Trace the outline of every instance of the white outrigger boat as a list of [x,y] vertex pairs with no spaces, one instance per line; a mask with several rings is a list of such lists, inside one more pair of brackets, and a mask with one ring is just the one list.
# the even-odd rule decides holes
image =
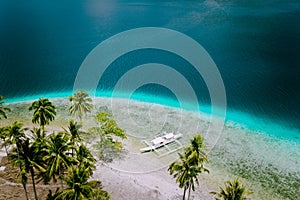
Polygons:
[[160,137],[156,138],[152,140],[151,140],[150,144],[145,141],[144,141],[148,146],[149,147],[141,148],[140,150],[142,153],[145,152],[153,151],[154,150],[161,147],[173,142],[177,140],[177,139],[182,137],[182,135],[181,133],[173,135],[175,134],[172,133],[166,133],[166,134]]

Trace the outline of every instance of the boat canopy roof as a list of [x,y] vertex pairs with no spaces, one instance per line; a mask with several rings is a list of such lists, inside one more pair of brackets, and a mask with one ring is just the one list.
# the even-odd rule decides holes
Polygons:
[[155,145],[162,143],[165,141],[162,137],[158,137],[158,138],[152,140],[151,142]]
[[165,135],[164,138],[169,139],[170,139],[174,138],[174,134],[173,133],[169,133]]

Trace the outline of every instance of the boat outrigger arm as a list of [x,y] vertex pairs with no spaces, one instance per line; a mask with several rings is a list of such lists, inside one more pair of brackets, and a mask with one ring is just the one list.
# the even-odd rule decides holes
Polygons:
[[182,137],[182,134],[180,133],[178,134],[168,133],[160,137],[153,139],[150,143],[144,142],[149,145],[147,146],[149,147],[141,148],[140,150],[143,154],[143,152],[147,152],[152,151],[156,149],[164,146],[168,144],[173,142]]

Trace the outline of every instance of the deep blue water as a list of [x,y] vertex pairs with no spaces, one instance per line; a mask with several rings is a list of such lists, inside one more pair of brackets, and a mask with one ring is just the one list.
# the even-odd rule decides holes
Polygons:
[[[71,93],[77,72],[81,64],[90,51],[104,40],[122,31],[142,27],[163,27],[182,32],[199,42],[207,51],[216,63],[223,79],[226,91],[229,114],[227,118],[248,125],[252,128],[264,129],[264,124],[268,124],[268,131],[284,134],[289,138],[290,131],[284,129],[294,129],[293,137],[299,137],[300,119],[300,1],[282,0],[224,1],[156,1],[152,0],[128,1],[111,0],[75,1],[35,1],[1,0],[0,5],[0,93],[12,101],[29,98],[42,95],[47,96],[67,95]],[[109,91],[123,74],[136,66],[147,63],[161,63],[172,67],[184,75],[193,87],[201,104],[210,105],[210,100],[206,86],[201,77],[197,76],[193,68],[182,58],[160,50],[148,49],[128,53],[116,60],[106,71],[99,84],[98,91]],[[140,88],[138,92],[154,94],[163,97],[174,99],[174,95],[166,88],[152,84]],[[137,98],[149,101],[159,101],[138,94]]]

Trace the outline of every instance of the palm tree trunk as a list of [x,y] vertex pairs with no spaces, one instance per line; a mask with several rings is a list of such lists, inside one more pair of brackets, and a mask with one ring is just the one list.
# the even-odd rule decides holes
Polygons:
[[29,200],[27,191],[26,186],[25,184],[22,184],[25,192],[26,200]]
[[[25,192],[25,195],[27,200],[29,199],[28,196],[27,190],[26,187],[26,183],[23,182],[23,181],[22,179],[22,184]],[[20,160],[20,158],[18,144],[16,144],[17,146],[16,150],[17,149],[18,156],[18,160]],[[20,164],[19,169],[20,167],[20,172],[22,172],[22,168]]]
[[[24,189],[26,198],[26,200],[29,200],[26,186],[26,182],[25,184],[22,179],[22,185]],[[21,172],[22,171],[22,167],[20,166],[19,165],[20,171]]]
[[[71,152],[73,158],[74,156],[74,148],[72,146],[72,151]],[[73,140],[72,139],[71,143],[74,147],[75,145],[75,144]]]
[[63,189],[63,182],[62,178],[60,179],[61,185],[61,189]]
[[189,187],[188,196],[188,200],[190,199],[191,187],[190,185]]
[[63,178],[61,174],[62,174],[61,171],[61,167],[59,167],[59,176],[61,185],[61,189],[63,189]]
[[185,200],[186,190],[187,189],[185,185],[184,188],[183,200]]
[[35,198],[37,200],[38,200],[38,198],[35,185],[34,174],[34,169],[32,168],[30,169],[32,181],[33,187]]
[[7,145],[3,145],[5,146],[6,156],[8,156],[8,154]]

